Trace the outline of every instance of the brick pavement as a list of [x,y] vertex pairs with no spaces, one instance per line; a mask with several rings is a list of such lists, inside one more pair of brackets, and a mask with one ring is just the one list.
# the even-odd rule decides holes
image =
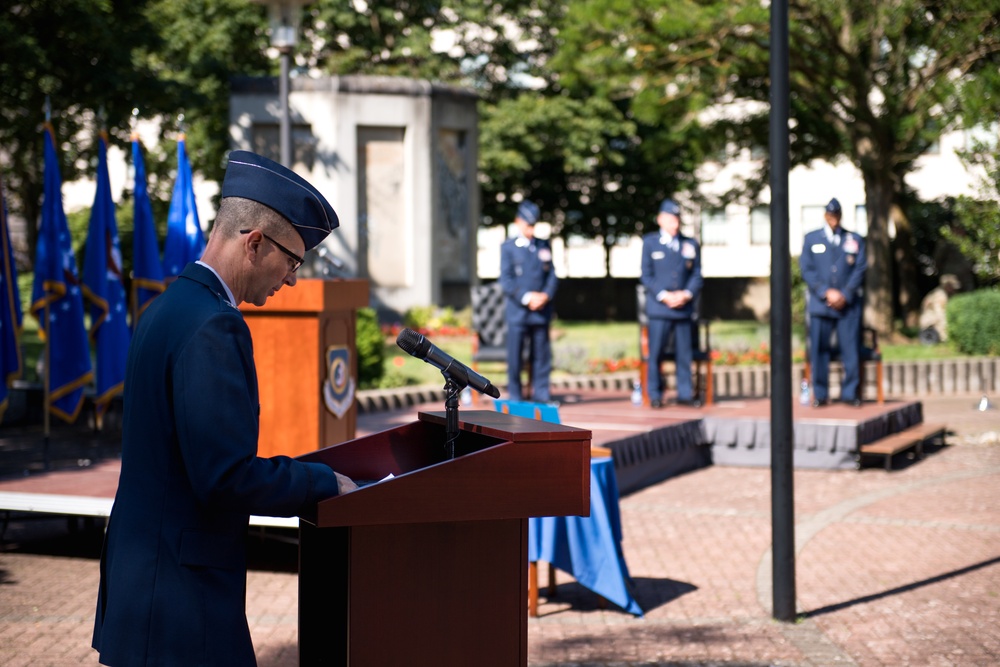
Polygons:
[[[950,446],[890,473],[876,467],[858,471],[799,470],[795,472],[798,624],[780,623],[770,620],[770,483],[767,469],[710,467],[651,486],[621,499],[625,554],[646,616],[639,620],[614,609],[600,609],[596,597],[559,572],[557,599],[541,599],[539,618],[528,621],[530,666],[740,666],[983,666],[1000,664],[1000,411],[973,411],[974,396],[925,401],[925,419],[943,419],[954,431]],[[63,520],[12,523],[0,555],[0,665],[97,665],[89,641],[97,579],[97,529],[68,535]],[[248,615],[261,667],[290,667],[296,664],[296,583],[293,546],[252,541],[254,558],[265,566],[248,574]]]

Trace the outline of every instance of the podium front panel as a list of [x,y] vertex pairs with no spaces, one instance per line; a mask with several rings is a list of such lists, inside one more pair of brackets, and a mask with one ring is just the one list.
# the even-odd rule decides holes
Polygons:
[[303,455],[300,460],[322,462],[355,480],[379,480],[391,473],[394,477],[318,503],[315,513],[300,520],[299,609],[299,652],[301,665],[444,667],[524,667],[527,663],[528,516],[588,515],[590,503],[590,431],[490,412],[465,411],[461,417],[455,458],[446,458],[444,421],[434,414],[421,414],[419,421]]

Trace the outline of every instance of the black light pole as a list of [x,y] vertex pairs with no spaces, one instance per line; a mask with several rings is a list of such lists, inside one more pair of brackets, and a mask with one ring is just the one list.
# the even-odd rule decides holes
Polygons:
[[280,60],[279,93],[280,106],[279,129],[279,162],[289,168],[293,168],[293,150],[289,101],[291,58],[293,49],[297,42],[302,7],[311,0],[252,0],[267,6],[269,19],[271,46],[278,51]]
[[770,112],[771,276],[770,288],[771,308],[770,325],[772,394],[771,399],[771,469],[773,618],[783,621],[794,621],[796,613],[793,462],[792,380],[791,375],[791,294],[788,185],[789,159],[789,59],[788,0],[772,0],[770,10]]
[[289,101],[290,73],[291,46],[286,46],[279,49],[280,57],[280,78],[279,82],[280,114],[279,138],[280,144],[280,163],[289,169],[293,168],[292,157],[291,123]]

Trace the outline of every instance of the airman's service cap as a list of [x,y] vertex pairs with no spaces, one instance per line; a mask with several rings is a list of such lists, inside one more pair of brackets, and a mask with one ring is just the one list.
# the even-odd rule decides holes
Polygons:
[[276,162],[260,155],[244,150],[230,152],[228,165],[222,187],[222,198],[239,197],[256,201],[269,207],[287,219],[300,235],[307,251],[314,248],[334,229],[339,226],[339,219],[333,208],[318,190],[296,173]]

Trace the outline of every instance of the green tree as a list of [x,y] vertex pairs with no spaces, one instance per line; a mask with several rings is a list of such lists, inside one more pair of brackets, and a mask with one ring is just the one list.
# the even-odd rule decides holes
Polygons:
[[161,38],[144,16],[145,2],[112,2],[108,0],[67,0],[60,2],[28,0],[4,5],[0,13],[0,143],[0,166],[4,167],[11,212],[22,216],[28,221],[29,251],[33,253],[43,189],[43,142],[41,132],[46,99],[50,101],[63,181],[74,180],[80,173],[92,172],[96,163],[96,135],[100,112],[107,127],[125,127],[136,96],[148,99],[151,105],[159,106],[162,94],[151,72],[133,61],[132,52],[140,43],[155,49]]
[[956,228],[945,228],[941,232],[960,249],[964,255],[973,260],[973,266],[981,285],[992,285],[1000,283],[1000,149],[995,139],[991,150],[981,145],[967,155],[967,160],[973,165],[982,167],[986,172],[980,187],[980,197],[962,196],[956,198],[954,209]]
[[33,256],[43,189],[41,125],[45,100],[50,99],[64,182],[93,173],[96,163],[96,135],[100,125],[106,126],[112,143],[128,150],[132,111],[136,107],[143,118],[163,117],[160,146],[146,154],[151,199],[168,200],[176,162],[174,147],[179,127],[175,119],[183,113],[188,150],[194,169],[210,179],[221,179],[228,142],[229,79],[235,74],[264,74],[276,65],[267,59],[264,8],[241,0],[68,0],[59,2],[31,0],[6,4],[0,12],[0,114],[0,166],[4,167],[12,211],[28,220],[29,253]]
[[[911,0],[874,4],[860,0],[791,1],[790,5],[791,143],[792,165],[848,157],[860,170],[864,180],[869,220],[868,320],[882,333],[892,329],[893,268],[889,232],[890,213],[917,158],[946,131],[997,117],[1000,106],[997,65],[1000,60],[1000,6],[993,0],[931,2]],[[756,2],[583,0],[569,7],[554,68],[568,78],[598,82],[598,91],[611,99],[629,99],[638,120],[651,125],[690,125],[693,135],[743,146],[767,144],[765,117],[769,92],[768,69],[769,26],[767,5]],[[905,273],[900,283],[908,309],[918,301],[906,292],[913,283],[912,247],[903,223],[897,246]],[[742,118],[708,121],[705,111],[734,103],[745,112]]]

